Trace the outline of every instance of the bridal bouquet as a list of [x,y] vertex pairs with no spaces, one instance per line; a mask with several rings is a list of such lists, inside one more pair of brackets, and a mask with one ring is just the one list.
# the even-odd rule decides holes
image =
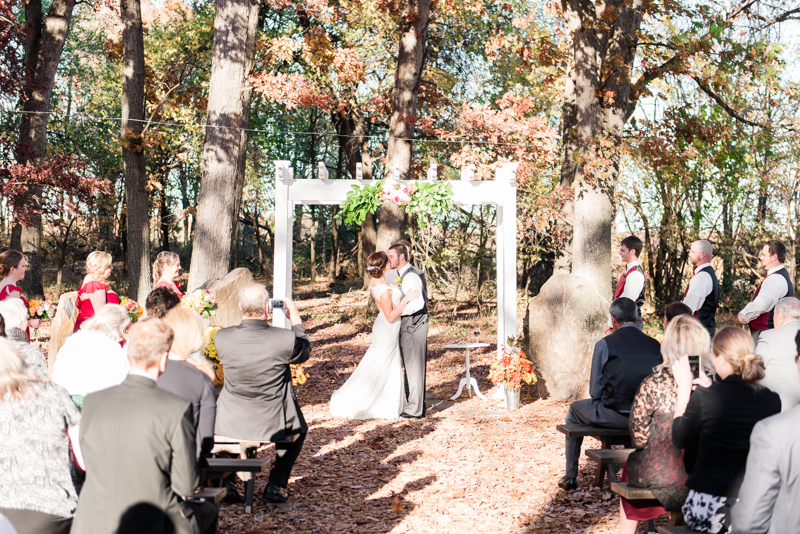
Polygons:
[[215,301],[213,294],[206,290],[202,289],[197,289],[189,294],[184,296],[181,301],[181,305],[186,308],[190,309],[199,313],[202,317],[207,319],[214,315],[215,315],[218,305]]
[[418,188],[412,183],[407,183],[385,182],[383,185],[379,194],[379,199],[384,202],[386,201],[391,202],[401,207],[405,206],[409,203],[416,192]]
[[143,310],[141,306],[135,301],[127,297],[120,297],[120,304],[125,310],[132,322],[136,322],[143,314]]
[[508,348],[503,347],[502,356],[490,366],[489,378],[494,384],[498,384],[502,383],[507,390],[518,390],[523,383],[530,385],[536,382],[537,378],[532,368],[531,362],[527,359],[525,354],[514,337],[509,337],[508,342]]
[[51,318],[54,309],[50,303],[45,300],[30,300],[28,303],[28,314],[30,319],[46,319]]

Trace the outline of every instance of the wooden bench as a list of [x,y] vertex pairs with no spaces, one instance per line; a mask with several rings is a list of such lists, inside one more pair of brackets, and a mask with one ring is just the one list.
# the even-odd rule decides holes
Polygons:
[[[559,424],[555,428],[567,437],[593,437],[601,442],[601,449],[610,449],[610,445],[616,445],[620,444],[629,447],[630,445],[630,437],[628,429],[610,428],[587,424]],[[594,485],[598,487],[602,487],[606,472],[609,466],[608,464],[599,463],[595,476]]]
[[248,514],[252,513],[252,509],[254,496],[254,488],[255,478],[254,473],[263,472],[269,460],[254,458],[208,458],[208,466],[205,470],[206,475],[210,478],[219,478],[223,480],[233,473],[246,473],[251,474],[245,482],[245,513]]
[[700,532],[693,530],[687,526],[659,526],[657,529],[658,534],[688,534]]
[[[628,500],[652,501],[652,506],[656,506],[661,505],[651,490],[644,488],[629,487],[627,482],[611,482],[611,490],[615,493]],[[679,526],[683,521],[683,517],[681,512],[668,512],[669,518],[669,527],[658,527],[658,532],[661,533],[663,528],[676,528],[683,529],[688,527]],[[647,533],[656,532],[656,529],[653,520],[647,520]],[[669,530],[670,534],[686,533],[695,532],[691,530],[679,530],[674,532]]]
[[608,466],[604,469],[608,473],[609,483],[617,482],[616,473],[620,466],[626,462],[628,457],[635,449],[629,448],[627,449],[600,449],[586,450],[585,453],[588,458],[595,462],[600,466]]
[[219,505],[223,498],[226,496],[227,492],[226,488],[205,487],[198,490],[188,499],[190,500],[200,502],[211,502],[217,505]]

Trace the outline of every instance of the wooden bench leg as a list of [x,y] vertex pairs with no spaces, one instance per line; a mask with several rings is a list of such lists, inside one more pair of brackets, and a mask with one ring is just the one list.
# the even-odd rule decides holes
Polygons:
[[669,521],[668,526],[684,526],[684,520],[683,515],[681,511],[677,511],[675,512],[669,512]]
[[653,518],[649,520],[647,520],[646,525],[648,534],[657,532],[656,529]]
[[[602,489],[604,481],[607,466],[604,464],[598,464],[595,476],[594,483],[595,486]],[[610,448],[609,444],[609,440],[606,438],[599,438],[601,443],[601,449],[606,449]],[[611,472],[609,469],[609,479],[611,482]]]
[[245,504],[245,514],[251,514],[253,505],[254,493],[254,489],[255,477],[251,477],[245,484],[246,493]]

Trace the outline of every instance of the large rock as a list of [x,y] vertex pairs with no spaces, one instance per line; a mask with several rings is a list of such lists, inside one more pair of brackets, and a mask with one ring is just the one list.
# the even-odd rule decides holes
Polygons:
[[52,374],[57,352],[64,343],[67,337],[73,333],[74,325],[73,317],[75,316],[75,305],[77,297],[77,291],[73,291],[62,294],[59,299],[55,316],[52,321],[51,328],[50,343],[48,351],[48,366],[50,374]]
[[561,400],[588,398],[590,367],[594,344],[602,338],[610,304],[586,279],[573,275],[555,275],[546,282],[537,296],[530,302],[525,319],[525,329],[526,351],[544,381],[539,387],[540,396],[548,394],[553,398]]
[[213,281],[207,284],[205,288],[213,294],[218,305],[215,315],[210,318],[209,325],[214,326],[225,327],[234,326],[240,324],[242,320],[242,314],[239,308],[239,301],[238,297],[240,290],[253,282],[253,277],[250,271],[245,268],[237,268],[230,272],[222,279]]

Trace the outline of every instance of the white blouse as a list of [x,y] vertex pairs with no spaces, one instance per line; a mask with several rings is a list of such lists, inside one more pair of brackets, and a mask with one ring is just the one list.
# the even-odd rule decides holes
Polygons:
[[100,333],[88,330],[80,330],[67,338],[65,343],[58,352],[54,366],[52,381],[64,387],[70,395],[87,395],[122,383],[127,376],[130,369],[130,363],[121,345]]

